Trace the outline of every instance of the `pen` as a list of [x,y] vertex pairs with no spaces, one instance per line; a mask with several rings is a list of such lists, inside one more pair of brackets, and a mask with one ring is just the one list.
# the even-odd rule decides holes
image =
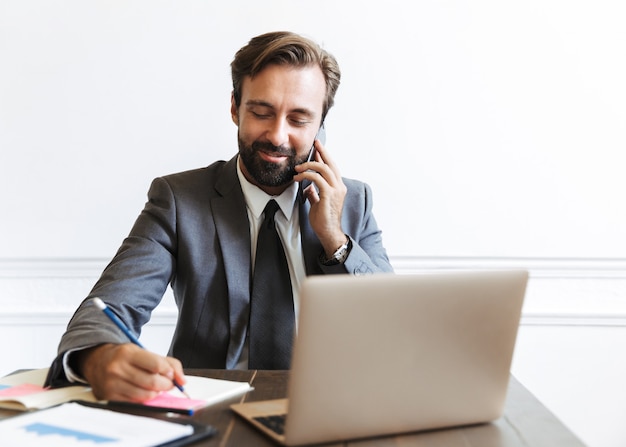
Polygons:
[[[104,312],[111,320],[128,338],[131,342],[143,349],[146,349],[140,342],[109,307],[99,298],[97,297],[93,299],[94,304]],[[182,385],[180,385],[174,378],[172,381],[175,387],[179,389],[187,398],[190,398],[188,394],[185,391]]]

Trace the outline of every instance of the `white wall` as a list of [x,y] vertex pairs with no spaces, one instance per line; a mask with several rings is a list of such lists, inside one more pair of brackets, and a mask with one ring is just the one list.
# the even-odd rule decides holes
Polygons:
[[328,1],[202,2],[198,1],[4,0],[0,5],[0,176],[4,210],[0,228],[2,257],[110,257],[142,206],[149,181],[155,176],[207,164],[218,158],[229,158],[236,151],[235,128],[229,118],[229,64],[236,50],[255,34],[276,29],[291,29],[313,37],[336,55],[344,73],[335,108],[328,117],[328,145],[346,175],[367,180],[376,190],[376,209],[392,255],[514,256],[622,258],[626,250],[626,209],[621,204],[626,181],[615,158],[626,145],[626,27],[626,7],[621,1],[571,2],[566,0],[409,2]]
[[[327,122],[327,144],[345,175],[366,180],[375,190],[375,210],[395,266],[402,272],[434,268],[525,266],[534,274],[513,372],[592,446],[624,445],[626,436],[608,410],[625,413],[615,394],[626,368],[622,359],[626,309],[624,284],[626,211],[622,196],[626,186],[618,151],[626,146],[626,8],[620,0],[585,2],[549,0],[519,2],[473,1],[264,1],[221,2],[130,0],[3,0],[0,4],[0,186],[3,207],[0,222],[0,374],[17,367],[46,365],[72,309],[85,296],[103,265],[112,256],[143,205],[150,180],[156,176],[203,165],[235,154],[235,128],[229,117],[229,64],[236,50],[256,34],[275,29],[295,30],[316,39],[339,58],[344,79]],[[166,305],[144,336],[160,347],[170,330],[174,310]]]

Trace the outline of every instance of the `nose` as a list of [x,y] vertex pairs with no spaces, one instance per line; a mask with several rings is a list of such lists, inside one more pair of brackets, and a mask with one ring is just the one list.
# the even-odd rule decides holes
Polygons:
[[276,119],[272,121],[272,122],[266,134],[269,141],[275,146],[280,146],[285,145],[289,143],[289,139],[288,124],[284,120],[280,119]]

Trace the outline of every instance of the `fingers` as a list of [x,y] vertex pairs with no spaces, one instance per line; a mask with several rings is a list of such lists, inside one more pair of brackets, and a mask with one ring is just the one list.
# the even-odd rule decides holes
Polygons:
[[341,226],[341,219],[345,197],[347,190],[337,166],[332,158],[320,142],[316,141],[316,151],[315,160],[295,166],[298,173],[293,180],[300,181],[306,179],[315,183],[315,187],[310,186],[303,192],[311,207],[309,213],[309,222],[322,244],[326,253],[333,253],[345,240],[345,234]]
[[319,202],[319,195],[316,188],[315,188],[313,184],[311,184],[303,191],[304,197],[313,205]]
[[320,142],[317,139],[315,142],[316,148],[314,160],[297,165],[295,168],[298,173],[294,178],[295,181],[309,180],[315,183],[318,188],[322,191],[325,189],[332,188],[343,185],[339,169],[332,158]]
[[317,139],[315,143],[316,147],[315,161],[320,162],[328,166],[337,178],[341,178],[340,172],[338,167],[324,146]]
[[165,357],[165,359],[173,369],[173,380],[180,385],[185,385],[187,381],[184,374],[181,362],[177,359],[170,357]]
[[84,375],[93,390],[94,394],[98,399],[130,401],[144,401],[156,397],[160,392],[172,389],[173,385],[172,380],[176,378],[181,384],[185,382],[181,364],[175,359],[163,357],[140,348],[132,344],[124,344],[118,345],[106,344],[93,349],[84,360],[83,367]]

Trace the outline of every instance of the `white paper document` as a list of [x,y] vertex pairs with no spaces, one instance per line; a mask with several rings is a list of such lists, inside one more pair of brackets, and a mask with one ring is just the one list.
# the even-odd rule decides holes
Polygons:
[[154,446],[192,435],[194,431],[192,426],[162,420],[116,412],[104,409],[87,407],[76,403],[68,403],[56,407],[17,416],[0,421],[0,438],[3,446],[38,447],[42,446],[51,447],[93,446],[128,447]]

